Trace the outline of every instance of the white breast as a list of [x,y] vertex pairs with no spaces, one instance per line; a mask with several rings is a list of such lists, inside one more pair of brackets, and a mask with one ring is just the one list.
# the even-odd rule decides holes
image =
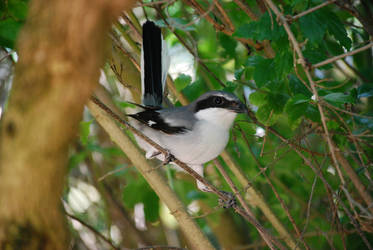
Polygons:
[[[178,159],[187,164],[194,165],[201,165],[215,158],[223,151],[227,144],[229,139],[229,131],[237,114],[226,109],[212,108],[202,110],[196,113],[196,117],[198,120],[191,131],[181,134],[174,135],[169,135],[142,125],[136,127],[140,129],[143,133],[152,139],[161,146],[166,149]],[[140,146],[147,152],[147,156],[152,155],[155,150],[149,145],[141,140],[138,140]],[[163,160],[163,154],[156,156],[161,160]]]
[[193,130],[181,135],[168,135],[160,137],[160,142],[164,147],[168,148],[175,157],[188,164],[203,164],[215,158],[223,151],[227,144],[229,139],[229,131],[237,114],[226,109],[212,108],[203,110],[196,113],[196,117],[198,120],[193,128]]

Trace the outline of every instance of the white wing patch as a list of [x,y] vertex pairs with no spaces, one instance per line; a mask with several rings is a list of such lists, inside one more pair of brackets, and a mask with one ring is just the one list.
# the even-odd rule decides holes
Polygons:
[[151,120],[148,121],[148,126],[150,126],[150,127],[155,124],[156,124],[156,122]]

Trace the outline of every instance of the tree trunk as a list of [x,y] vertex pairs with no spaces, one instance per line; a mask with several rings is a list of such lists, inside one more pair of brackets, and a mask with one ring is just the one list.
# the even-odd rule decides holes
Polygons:
[[55,0],[51,1],[33,0],[30,4],[28,20],[18,40],[19,61],[16,67],[14,83],[8,108],[1,125],[0,136],[0,249],[68,249],[68,235],[60,200],[65,181],[68,145],[75,137],[84,106],[95,87],[99,76],[99,68],[103,61],[105,44],[111,23],[121,10],[129,7],[133,0]]

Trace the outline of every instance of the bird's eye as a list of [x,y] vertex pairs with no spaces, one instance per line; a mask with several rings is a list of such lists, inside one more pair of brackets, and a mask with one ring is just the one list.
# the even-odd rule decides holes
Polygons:
[[219,105],[223,103],[223,98],[222,98],[218,96],[216,96],[213,101],[214,101],[215,104]]

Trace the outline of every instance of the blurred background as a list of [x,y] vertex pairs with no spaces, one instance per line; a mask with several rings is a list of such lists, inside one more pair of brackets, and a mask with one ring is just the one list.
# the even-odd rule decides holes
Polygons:
[[[305,59],[303,65],[296,63],[299,58],[280,19],[266,1],[242,0],[162,0],[158,1],[139,1],[133,10],[121,14],[108,35],[110,52],[101,70],[99,92],[115,105],[116,111],[122,113],[133,112],[134,106],[126,101],[140,103],[140,76],[141,24],[148,19],[160,26],[170,51],[171,63],[167,85],[169,105],[185,105],[210,89],[222,89],[236,94],[250,108],[250,116],[239,115],[231,132],[231,138],[226,150],[217,160],[205,164],[205,174],[209,182],[222,190],[231,191],[217,165],[225,169],[261,224],[287,247],[305,249],[368,249],[373,241],[373,206],[372,202],[373,110],[373,62],[372,51],[373,3],[367,0],[355,1],[281,0],[273,2],[286,19]],[[69,150],[69,172],[62,200],[72,237],[70,249],[133,249],[149,246],[159,246],[154,249],[175,249],[187,247],[188,243],[176,220],[126,155],[116,145],[85,108],[76,140]],[[216,195],[198,191],[193,178],[168,166],[162,166],[162,173],[194,219],[216,249],[263,249],[267,246],[254,227],[232,209],[223,209],[218,204]],[[17,52],[14,46],[17,33],[25,21],[29,1],[10,0],[0,3],[0,117],[6,109],[7,98],[11,92],[12,72],[17,60]],[[152,166],[157,167],[162,163],[152,160]],[[123,128],[135,144],[132,133]],[[329,58],[334,58],[328,63],[322,63]],[[345,54],[341,59],[333,57]],[[307,80],[307,72],[313,81]],[[316,98],[312,85],[318,93]]]

